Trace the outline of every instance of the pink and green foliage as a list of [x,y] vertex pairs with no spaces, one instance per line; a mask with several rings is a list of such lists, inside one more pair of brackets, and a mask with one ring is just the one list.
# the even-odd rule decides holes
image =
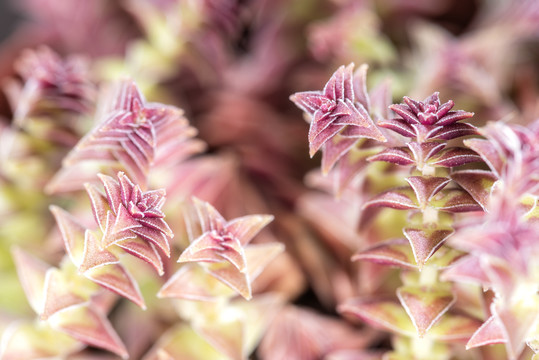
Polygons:
[[[518,156],[517,165],[519,159],[534,159],[534,155],[524,154],[508,154],[523,142],[527,143],[524,147],[528,152],[532,142],[525,136],[523,131],[513,135],[507,131],[504,137],[489,128],[485,132],[489,140],[471,139],[465,143],[474,150],[456,146],[447,147],[447,141],[466,136],[480,134],[475,127],[458,121],[470,118],[474,114],[460,110],[453,110],[453,100],[441,104],[438,92],[421,101],[417,101],[404,96],[404,103],[388,107],[399,117],[377,121],[377,126],[393,131],[410,140],[404,141],[404,146],[389,146],[367,159],[371,162],[382,161],[412,168],[412,176],[403,178],[409,184],[385,191],[363,204],[364,209],[383,207],[409,211],[408,224],[402,229],[405,239],[389,239],[359,252],[351,259],[366,261],[402,268],[402,285],[396,291],[398,302],[372,298],[362,298],[348,301],[340,307],[341,312],[358,317],[371,324],[413,339],[412,350],[418,341],[434,343],[447,340],[468,339],[476,328],[478,321],[471,318],[454,320],[460,316],[447,311],[456,303],[456,295],[451,285],[439,279],[438,270],[450,267],[449,274],[456,268],[450,266],[465,254],[445,246],[449,238],[459,239],[465,230],[460,230],[455,238],[454,220],[451,214],[474,211],[488,210],[487,195],[490,186],[490,197],[494,196],[499,183],[490,173],[474,170],[454,171],[455,177],[450,177],[445,168],[452,168],[476,162],[501,163],[503,158]],[[521,324],[518,329],[505,330],[507,334],[524,327],[515,337],[520,343],[509,343],[508,352],[512,358],[522,351],[523,340],[535,322],[534,315],[526,322],[511,311],[505,316],[510,324]],[[313,116],[314,98],[321,103],[321,94],[307,92],[294,95],[291,99],[310,116]],[[439,337],[437,327],[447,322],[463,325],[467,320],[470,324],[465,332],[454,338],[458,331],[447,328],[443,336]],[[505,169],[504,176],[511,177],[510,182],[519,185],[514,173],[522,175],[522,167],[517,169]],[[464,245],[458,246],[467,251],[472,251],[469,235],[464,235]],[[407,347],[398,347],[391,356],[407,356]],[[492,228],[498,237],[495,241],[500,244],[499,236],[507,236],[511,232],[506,228],[497,231]],[[537,174],[531,165],[532,181],[526,181],[524,186],[530,183],[536,188]],[[326,141],[331,141],[337,134],[328,131]],[[524,230],[523,237],[532,237],[533,230]],[[454,179],[458,184],[460,179],[464,186],[448,186]],[[500,342],[499,330],[491,343]],[[492,247],[482,238],[480,246]],[[309,141],[316,146],[317,140],[309,135]],[[440,356],[449,349],[439,348]],[[323,118],[319,115],[313,118],[311,130],[316,119]],[[496,149],[503,149],[504,154],[496,154]],[[527,308],[517,313],[524,314],[530,312]],[[532,287],[530,294],[537,293],[536,287]],[[489,271],[499,277],[499,270]],[[480,333],[481,344],[487,343]],[[521,263],[529,264],[530,259],[526,258]],[[428,355],[415,354],[418,359]],[[336,74],[344,72],[341,67]],[[325,108],[315,110],[328,112]],[[421,274],[416,274],[413,270],[419,270]]]

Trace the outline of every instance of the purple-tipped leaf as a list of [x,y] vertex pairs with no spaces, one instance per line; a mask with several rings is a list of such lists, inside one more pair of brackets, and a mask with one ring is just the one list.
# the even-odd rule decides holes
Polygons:
[[447,144],[440,142],[426,142],[424,143],[410,142],[406,144],[412,153],[417,167],[418,169],[422,169],[425,164],[434,156],[442,150]]
[[360,103],[369,113],[370,111],[370,100],[369,95],[367,91],[367,81],[366,81],[368,66],[367,64],[363,64],[353,73],[353,88],[354,92],[353,93],[356,101]]

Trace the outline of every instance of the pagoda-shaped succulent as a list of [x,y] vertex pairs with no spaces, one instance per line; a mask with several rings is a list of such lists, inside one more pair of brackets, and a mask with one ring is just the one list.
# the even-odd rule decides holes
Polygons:
[[[189,230],[190,244],[182,253],[177,262],[184,263],[197,263],[207,273],[248,300],[252,297],[251,283],[274,256],[283,251],[283,244],[275,243],[249,244],[254,237],[269,223],[274,219],[272,215],[250,215],[226,221],[212,205],[193,197],[193,206],[196,214],[187,217],[187,221]],[[177,288],[175,281],[185,281],[191,274],[200,271],[188,264],[180,269],[176,275],[171,278],[161,291],[162,296],[175,296],[169,291],[172,287]]]
[[59,268],[50,267],[20,249],[15,250],[14,255],[21,282],[32,307],[41,318],[47,322],[46,327],[16,326],[11,335],[2,340],[6,342],[5,351],[11,356],[18,351],[17,339],[26,342],[29,346],[25,353],[30,358],[48,356],[61,356],[64,352],[49,353],[50,349],[41,342],[34,339],[36,333],[46,337],[59,337],[54,342],[66,343],[65,355],[81,348],[86,344],[109,350],[125,358],[129,357],[126,348],[105,316],[113,302],[105,289],[132,301],[145,310],[146,306],[137,282],[121,262],[123,253],[132,254],[152,265],[162,276],[164,272],[161,257],[156,248],[160,249],[166,256],[170,258],[170,240],[174,235],[165,220],[162,210],[165,200],[165,193],[163,189],[143,192],[138,184],[134,184],[124,173],[119,172],[116,179],[105,175],[98,174],[105,188],[104,194],[96,185],[87,184],[86,188],[90,199],[94,217],[99,227],[95,232],[86,227],[68,212],[56,206],[50,206],[56,220],[67,254],[63,259]]
[[157,293],[160,298],[167,298],[172,300],[179,315],[184,320],[182,325],[171,328],[158,342],[147,359],[160,359],[159,354],[167,354],[172,358],[188,358],[190,351],[185,344],[195,341],[203,353],[212,354],[217,350],[231,359],[244,359],[252,352],[260,340],[260,336],[281,306],[282,298],[276,294],[261,294],[253,297],[252,283],[270,262],[284,250],[284,246],[278,242],[249,243],[274,217],[270,215],[248,215],[227,221],[211,204],[193,197],[192,202],[186,211],[186,224],[190,243],[184,250],[177,261],[182,264]]
[[94,181],[96,167],[98,171],[105,165],[124,169],[131,178],[145,190],[150,169],[159,164],[174,164],[195,153],[201,151],[204,147],[203,143],[192,139],[197,131],[189,125],[181,109],[158,103],[147,103],[135,82],[127,80],[117,84],[111,89],[104,89],[96,116],[97,125],[74,148],[63,161],[63,167],[46,189],[50,192],[61,192],[78,189],[85,181]]
[[321,91],[307,91],[294,94],[290,98],[303,112],[310,123],[309,138],[310,153],[311,158],[318,150],[322,150],[322,161],[321,165],[322,173],[326,175],[338,164],[337,174],[335,182],[337,193],[341,192],[366,165],[366,158],[377,151],[378,142],[388,142],[388,134],[376,126],[377,122],[387,117],[390,94],[388,84],[384,82],[367,93],[366,77],[368,67],[365,63],[355,71],[353,63],[345,67],[341,66],[332,76]]
[[[381,141],[388,140],[383,148],[380,144],[370,145],[371,155],[368,159],[370,163],[380,161],[410,168],[411,175],[403,179],[407,186],[400,186],[381,193],[365,203],[363,208],[372,212],[378,207],[387,207],[410,212],[403,230],[404,238],[383,241],[357,253],[353,259],[402,268],[402,285],[396,290],[400,305],[392,300],[366,298],[352,299],[338,308],[344,314],[359,317],[371,324],[385,328],[404,337],[396,337],[409,345],[396,348],[392,356],[406,356],[407,351],[421,342],[438,343],[440,355],[449,351],[442,343],[452,338],[463,339],[470,336],[478,321],[447,312],[457,300],[450,284],[439,281],[438,270],[445,268],[461,257],[462,253],[443,245],[453,233],[453,213],[483,210],[468,192],[456,185],[448,175],[448,169],[470,163],[482,161],[481,157],[472,150],[456,146],[448,146],[447,141],[464,136],[477,134],[476,127],[459,121],[472,117],[473,113],[452,109],[455,104],[451,101],[442,104],[437,92],[422,101],[418,101],[404,96],[404,103],[388,106],[397,117],[377,118],[376,123],[371,120],[368,126],[359,127],[359,120],[353,125],[365,133],[356,132],[355,144],[343,151],[340,157],[358,147],[360,137]],[[340,132],[344,133],[344,122],[340,122],[344,112],[336,104],[353,97],[357,87],[357,93],[362,95],[354,106],[369,109],[369,98],[364,90],[364,70],[354,78],[350,69],[339,68],[322,93],[310,92],[296,94],[290,98],[312,118],[310,136],[311,150],[317,150]],[[427,358],[428,353],[414,355],[418,359]],[[388,130],[399,135],[383,132],[378,127]],[[456,322],[461,322],[463,327],[458,330]],[[346,129],[353,127],[349,121]],[[334,94],[340,95],[336,102]]]
[[385,137],[374,124],[365,106],[365,100],[362,96],[362,89],[357,89],[358,84],[355,82],[353,70],[354,64],[350,64],[346,67],[342,66],[334,73],[322,91],[310,91],[297,93],[291,96],[291,100],[307,114],[310,124],[309,135],[310,155],[312,156],[326,144],[325,150],[333,145],[329,141],[337,135],[347,138],[355,139],[349,141],[352,145],[359,137],[371,138],[380,141],[385,141]]
[[157,248],[161,250],[166,256],[170,257],[170,248],[169,241],[173,238],[173,233],[164,219],[165,215],[161,210],[165,200],[165,189],[147,191],[143,192],[138,184],[134,184],[124,173],[119,172],[116,179],[109,176],[100,174],[99,177],[104,185],[105,193],[101,192],[95,185],[87,184],[86,188],[90,197],[94,216],[103,235],[100,241],[100,247],[107,248],[114,246],[119,248],[142,259],[150,264],[161,274],[163,273],[163,265]]

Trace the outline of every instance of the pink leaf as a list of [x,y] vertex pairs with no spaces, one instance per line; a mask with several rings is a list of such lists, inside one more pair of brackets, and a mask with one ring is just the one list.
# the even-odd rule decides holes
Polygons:
[[536,298],[521,299],[512,306],[504,306],[495,302],[491,308],[494,315],[498,318],[500,327],[506,340],[506,349],[510,358],[517,358],[524,348],[526,339],[529,333],[532,329],[538,318],[539,312],[539,303],[536,291],[532,296]]
[[225,239],[220,237],[212,232],[207,232],[191,243],[189,247],[183,251],[177,262],[220,262],[224,260],[228,260],[232,264],[240,271],[245,271],[246,263],[244,251],[237,239]]
[[18,276],[26,296],[33,310],[39,314],[43,312],[44,300],[45,280],[47,271],[50,267],[49,265],[34,257],[17,247],[12,250]]
[[429,330],[452,305],[456,300],[449,288],[428,288],[417,286],[403,286],[397,289],[397,295],[401,303],[411,319],[418,333],[419,337],[423,337]]
[[92,233],[88,230],[86,230],[85,236],[83,257],[78,265],[79,272],[84,272],[90,269],[100,266],[108,264],[118,263],[119,261],[118,257],[109,251],[105,249],[102,250],[98,241]]
[[262,229],[275,218],[271,215],[249,215],[243,217],[237,218],[230,221],[226,224],[225,229],[226,231],[231,233],[234,237],[238,239],[240,243],[244,246],[248,244]]
[[415,196],[414,195],[413,190],[407,187],[397,188],[383,193],[377,196],[373,199],[364,204],[364,208],[375,207],[379,206],[388,207],[400,210],[404,210],[417,209],[418,207],[417,203],[413,200]]
[[390,119],[388,120],[380,121],[377,126],[391,130],[403,136],[411,138],[417,137],[416,130],[407,122],[403,120],[399,119]]
[[222,216],[212,205],[197,198],[193,196],[192,201],[195,207],[203,232],[210,231],[220,231],[225,227],[226,221]]
[[133,255],[137,257],[146,262],[155,268],[159,275],[163,275],[163,265],[162,260],[154,245],[138,238],[131,239],[127,239],[116,242],[115,245],[121,248],[128,253]]
[[71,306],[85,303],[89,299],[73,292],[72,286],[62,273],[57,268],[52,268],[47,271],[45,283],[45,295],[43,309],[42,313],[40,315],[41,319],[46,320],[54,314]]
[[146,309],[144,301],[136,282],[121,264],[107,264],[96,268],[95,267],[85,271],[84,275],[88,278],[101,286],[114,292],[132,301],[143,309]]
[[112,210],[107,199],[95,185],[86,183],[85,188],[87,192],[90,199],[93,213],[95,219],[101,230],[101,231],[105,231],[106,225],[107,212]]
[[472,255],[468,255],[451,266],[442,273],[441,278],[444,281],[467,282],[486,285],[489,284],[489,279],[487,275],[483,270],[480,262],[478,258]]
[[121,189],[119,183],[113,178],[109,176],[101,174],[97,174],[98,178],[102,181],[105,190],[109,205],[112,210],[115,214],[119,212],[121,205],[122,207],[122,202]]
[[447,185],[451,180],[444,177],[422,176],[412,176],[405,179],[410,185],[413,189],[419,204],[420,208],[424,209],[428,205],[431,198]]
[[494,316],[492,316],[484,322],[471,337],[466,345],[467,350],[468,349],[488,345],[504,343],[506,342],[505,336],[502,328],[498,319]]
[[324,174],[327,175],[339,159],[343,156],[359,141],[355,138],[347,138],[337,134],[329,141],[324,144],[323,148],[322,163],[321,167]]
[[446,145],[445,143],[431,142],[418,143],[416,142],[410,142],[406,144],[413,154],[418,169],[422,169],[429,159],[435,155],[443,149]]
[[220,281],[228,286],[239,294],[247,300],[251,300],[252,296],[251,284],[247,274],[241,272],[235,267],[231,264],[227,262],[221,263],[210,264],[207,269],[210,274]]
[[77,221],[74,217],[64,210],[56,206],[50,206],[50,210],[54,216],[63,239],[65,248],[72,262],[78,267],[82,263],[84,255],[85,237],[86,228]]
[[195,264],[186,264],[181,267],[162,287],[158,293],[158,297],[163,298],[174,298],[198,301],[217,301],[228,294],[234,295],[234,292],[227,286],[222,283],[204,270],[204,268]]
[[[170,257],[170,247],[168,239],[166,235],[162,232],[153,228],[142,226],[130,230],[139,236],[139,237],[152,243],[162,250],[165,256]],[[140,220],[139,223],[143,223]]]
[[64,332],[77,339],[87,344],[108,350],[125,359],[128,358],[127,350],[107,319],[103,314],[86,306],[76,306],[65,310],[56,314],[50,321],[51,325],[58,330]]
[[451,167],[455,167],[474,162],[481,162],[482,158],[475,152],[471,150],[463,148],[457,147],[452,147],[443,150],[436,156],[432,158],[427,161],[431,164],[436,166]]
[[383,150],[377,154],[370,157],[367,160],[371,162],[376,161],[384,161],[396,164],[405,166],[407,165],[411,165],[415,163],[414,158],[412,152],[408,148],[404,147],[394,147],[388,148]]
[[495,175],[490,171],[476,170],[464,170],[452,173],[451,178],[467,191],[478,204],[486,211],[491,189],[494,183],[497,179]]
[[377,299],[360,298],[348,300],[346,303],[338,306],[338,312],[342,314],[359,318],[368,323],[369,325],[403,335],[408,336],[414,336],[416,331],[410,319],[401,305],[394,301]]
[[420,269],[427,261],[442,245],[453,232],[451,229],[409,228],[404,228],[404,234],[410,243],[414,254],[414,257]]
[[284,244],[274,242],[269,243],[251,244],[245,248],[245,255],[247,263],[247,271],[248,277],[251,282],[255,281],[271,261],[285,250]]
[[417,268],[413,253],[410,247],[409,242],[405,239],[395,239],[378,244],[366,250],[359,252],[352,257],[352,261],[363,260],[370,261],[379,264],[411,269]]
[[464,144],[480,155],[482,159],[497,176],[500,177],[504,163],[504,162],[500,154],[491,142],[487,140],[481,139],[465,139]]
[[353,73],[353,87],[355,100],[361,104],[370,113],[370,101],[369,96],[367,92],[366,79],[367,75],[368,65],[363,64]]
[[471,337],[474,332],[480,325],[480,321],[474,318],[468,316],[450,313],[446,313],[429,331],[428,336],[439,341],[466,341]]
[[440,128],[441,129],[432,134],[429,133],[427,139],[432,140],[449,140],[460,137],[474,135],[478,134],[477,128],[470,124],[466,123],[454,123],[456,124],[447,125]]
[[434,196],[431,202],[431,205],[441,211],[453,213],[476,211],[480,211],[483,209],[481,207],[467,192],[460,189],[445,189],[441,191],[441,192]]

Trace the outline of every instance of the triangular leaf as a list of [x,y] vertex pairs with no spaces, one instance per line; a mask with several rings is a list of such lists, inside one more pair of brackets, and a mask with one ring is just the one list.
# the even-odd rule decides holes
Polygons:
[[54,216],[63,238],[65,248],[73,263],[78,267],[82,263],[84,255],[85,237],[86,228],[82,225],[70,214],[57,206],[51,205],[50,210]]
[[370,261],[379,264],[412,269],[417,267],[409,242],[405,239],[396,239],[381,243],[358,253],[352,257],[352,261],[363,260]]
[[234,219],[227,223],[225,227],[226,231],[231,233],[243,246],[247,245],[259,232],[262,229],[275,218],[271,215],[250,215]]
[[426,262],[441,246],[445,241],[454,231],[450,229],[440,229],[418,228],[405,228],[403,231],[411,246],[414,254],[414,257],[420,269]]
[[433,198],[430,204],[434,207],[441,211],[453,213],[467,212],[476,211],[481,211],[482,207],[476,202],[468,192],[460,189],[444,189],[435,196]]
[[159,275],[163,275],[164,272],[163,267],[163,263],[161,257],[153,244],[145,241],[138,238],[132,239],[126,239],[115,243],[115,245],[121,248],[128,253],[133,255],[137,257],[146,262],[155,268]]
[[430,158],[428,161],[428,163],[435,166],[450,167],[455,167],[470,163],[477,162],[481,162],[482,160],[481,156],[474,151],[469,149],[457,147],[451,147],[443,150],[434,157]]
[[432,197],[436,194],[448,184],[451,180],[444,177],[424,176],[412,176],[405,179],[410,185],[413,189],[419,204],[420,208],[424,209],[428,204]]
[[103,314],[86,306],[76,306],[55,314],[49,321],[54,328],[67,334],[87,344],[108,350],[125,359],[128,358],[127,350],[107,319]]
[[466,346],[467,349],[488,345],[497,344],[506,342],[505,335],[501,325],[500,326],[499,320],[494,316],[492,316],[484,322],[477,330],[469,340]]
[[201,301],[216,301],[222,297],[231,296],[236,294],[227,286],[204,270],[204,268],[196,264],[186,264],[181,267],[162,287],[158,293],[158,297],[163,298],[174,298]]
[[369,201],[364,204],[364,208],[376,207],[378,206],[389,207],[394,209],[403,210],[417,209],[418,206],[415,200],[415,195],[412,189],[407,187],[402,187],[400,188],[395,188],[389,191],[383,193],[375,197]]
[[456,300],[449,288],[445,287],[437,287],[429,288],[418,286],[403,286],[397,289],[397,295],[401,303],[411,319],[418,333],[419,337],[423,337],[429,330],[452,305]]
[[497,179],[495,175],[490,171],[476,170],[464,170],[452,173],[451,178],[467,191],[478,204],[486,211],[491,189],[494,183]]
[[23,289],[31,307],[38,314],[42,313],[45,299],[45,282],[47,271],[50,267],[49,265],[34,257],[17,247],[12,251],[16,267],[17,273]]
[[107,264],[102,266],[93,268],[86,271],[84,275],[91,280],[104,287],[132,301],[143,309],[147,309],[137,283],[130,275],[124,267],[120,264]]

